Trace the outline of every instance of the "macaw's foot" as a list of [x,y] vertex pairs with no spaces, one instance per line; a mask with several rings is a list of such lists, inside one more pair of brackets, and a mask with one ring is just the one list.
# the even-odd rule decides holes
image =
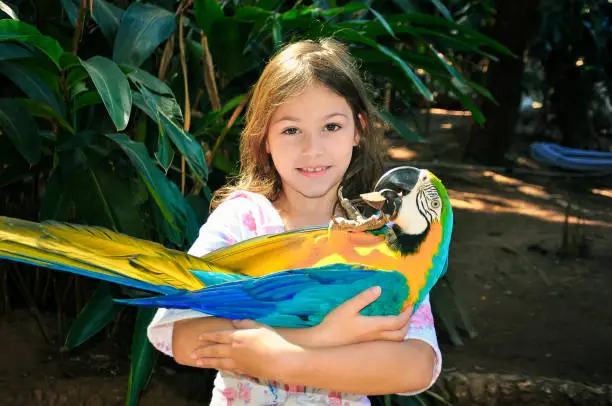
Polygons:
[[330,223],[330,229],[333,230],[355,232],[376,230],[386,225],[389,220],[387,216],[379,213],[366,219],[362,217],[358,220],[346,219],[342,217],[334,217]]
[[342,194],[342,186],[340,186],[337,193],[339,201],[341,205],[347,214],[349,220],[358,221],[363,221],[364,218],[360,211],[351,203],[349,199],[345,198]]

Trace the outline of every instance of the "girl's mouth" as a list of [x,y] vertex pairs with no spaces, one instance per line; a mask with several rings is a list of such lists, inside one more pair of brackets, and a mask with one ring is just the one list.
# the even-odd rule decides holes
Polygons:
[[328,171],[331,166],[319,166],[315,167],[309,167],[297,168],[298,172],[303,175],[307,177],[318,177],[323,175]]

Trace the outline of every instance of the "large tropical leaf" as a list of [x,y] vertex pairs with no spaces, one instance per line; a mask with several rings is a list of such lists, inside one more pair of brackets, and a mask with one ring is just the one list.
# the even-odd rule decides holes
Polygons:
[[138,311],[133,334],[131,358],[131,365],[126,403],[127,406],[137,406],[139,402],[139,397],[141,392],[146,386],[152,374],[159,352],[152,346],[147,337],[147,328],[152,319],[157,309],[153,308],[140,308]]
[[130,117],[132,104],[132,95],[128,80],[116,63],[102,56],[95,56],[86,61],[82,61],[82,66],[86,69],[90,76],[103,101],[110,116],[118,131],[120,131],[126,128]]
[[217,0],[195,0],[194,5],[194,10],[196,22],[203,31],[206,36],[210,36],[212,33],[212,27],[214,22],[219,19],[223,18],[224,14],[220,4]]
[[44,103],[63,116],[65,113],[64,105],[60,103],[53,90],[47,84],[47,83],[34,73],[29,70],[18,63],[13,61],[0,62],[0,74],[4,75],[14,83],[29,97]]
[[59,69],[60,65],[60,58],[64,51],[58,42],[53,38],[43,35],[33,26],[23,22],[8,19],[0,20],[0,42],[10,41],[14,41],[26,43],[38,49],[47,55]]
[[73,322],[69,331],[64,346],[68,349],[75,348],[88,340],[99,332],[113,320],[117,314],[123,307],[113,300],[117,297],[118,290],[111,283],[101,282],[90,298],[85,306]]
[[22,105],[12,100],[4,99],[0,99],[0,127],[16,148],[29,163],[35,164],[39,161],[41,153],[41,139],[35,121],[26,108]]
[[125,11],[115,38],[113,53],[113,60],[119,64],[135,67],[139,67],[153,52],[162,42],[166,41],[176,28],[176,15],[164,9],[148,3],[137,2],[133,4]]

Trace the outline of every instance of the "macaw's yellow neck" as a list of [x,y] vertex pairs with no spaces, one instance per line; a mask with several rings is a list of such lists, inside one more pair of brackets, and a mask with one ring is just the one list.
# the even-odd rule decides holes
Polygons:
[[398,252],[392,251],[385,242],[384,235],[375,235],[359,232],[355,233],[343,231],[319,232],[311,234],[311,238],[303,239],[298,243],[287,246],[278,255],[253,258],[243,273],[253,276],[259,276],[288,269],[316,267],[337,263],[360,264],[383,270],[395,270],[402,273],[407,277],[409,285],[413,287],[410,293],[409,302],[411,303],[418,298],[418,287],[424,286],[427,280],[427,275],[433,264],[433,256],[438,252],[438,248],[442,240],[442,226],[438,223],[434,223],[418,250],[414,253],[403,256]]

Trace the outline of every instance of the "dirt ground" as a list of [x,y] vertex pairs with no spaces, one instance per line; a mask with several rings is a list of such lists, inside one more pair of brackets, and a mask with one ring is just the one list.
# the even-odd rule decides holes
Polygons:
[[[602,180],[526,174],[497,174],[488,170],[437,166],[435,159],[457,162],[451,147],[454,142],[460,143],[462,118],[436,117],[431,124],[439,130],[429,143],[409,150],[391,142],[391,156],[398,160],[408,159],[431,163],[430,169],[441,177],[449,189],[455,212],[455,228],[449,272],[457,285],[478,335],[472,338],[463,335],[463,346],[455,346],[441,333],[445,371],[479,371],[553,377],[588,383],[612,383],[612,308],[607,300],[612,286],[612,176]],[[127,384],[128,363],[126,343],[101,343],[70,354],[59,354],[57,345],[46,345],[29,311],[22,309],[13,312],[0,321],[0,404],[72,404],[99,405],[122,404]],[[187,405],[206,404],[208,387],[202,387],[204,373],[177,367],[170,359],[162,358],[142,405]],[[558,256],[562,240],[567,199],[574,203],[573,214],[580,214],[583,223],[578,228],[573,217],[569,229],[572,249],[583,254],[581,258]],[[50,332],[56,323],[52,314],[42,317]],[[439,154],[440,145],[450,146],[447,153]],[[76,404],[70,399],[82,399]]]

